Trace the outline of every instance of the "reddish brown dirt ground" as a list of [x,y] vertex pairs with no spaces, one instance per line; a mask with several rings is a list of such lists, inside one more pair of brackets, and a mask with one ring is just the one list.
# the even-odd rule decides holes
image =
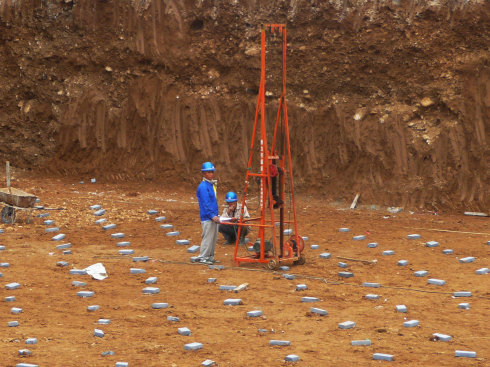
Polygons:
[[[117,361],[126,361],[131,366],[197,366],[207,359],[215,360],[219,366],[285,366],[285,355],[296,354],[301,358],[297,366],[373,365],[422,366],[487,366],[489,357],[488,318],[490,299],[488,275],[476,275],[474,270],[489,266],[489,219],[425,212],[390,214],[383,210],[343,210],[348,204],[327,205],[322,197],[303,195],[297,198],[300,235],[308,236],[305,266],[292,266],[288,273],[297,275],[295,280],[288,280],[258,264],[235,268],[232,259],[232,247],[223,245],[223,238],[219,239],[216,256],[226,268],[218,270],[190,263],[186,247],[175,244],[175,237],[168,237],[146,210],[155,209],[180,232],[179,239],[189,239],[192,244],[199,244],[201,232],[194,189],[142,184],[80,184],[75,181],[23,177],[15,186],[38,195],[42,205],[50,208],[65,207],[63,211],[47,211],[66,238],[63,242],[51,241],[53,233],[45,233],[44,219],[37,218],[29,225],[22,212],[15,225],[2,225],[0,263],[8,262],[11,267],[1,268],[0,337],[0,366],[12,366],[24,362],[46,366],[114,366]],[[133,263],[130,256],[119,256],[116,241],[109,236],[115,231],[124,233],[136,256],[149,256],[151,260],[145,263]],[[102,261],[110,277],[101,282],[86,276],[69,276],[69,269],[85,267]],[[346,260],[355,277],[347,279],[338,277],[337,256],[378,261],[370,265]],[[93,222],[97,219],[88,207],[98,203],[108,211],[104,217],[118,228],[106,232]],[[144,280],[150,276],[158,276],[159,295],[143,295]],[[429,277],[446,280],[445,286],[427,285],[427,277],[417,278],[412,274],[418,270],[428,270]],[[249,282],[249,289],[237,294],[219,290],[219,285],[237,285]],[[372,361],[373,353],[394,354],[395,362]],[[454,357],[455,350],[477,351],[477,359]],[[434,332],[452,335],[451,342],[430,341]],[[196,341],[204,344],[200,351],[184,351],[184,344]],[[73,254],[65,256],[55,245],[71,242]],[[290,340],[289,347],[269,347],[270,339]],[[243,306],[223,306],[225,298],[242,298]],[[356,347],[350,345],[351,340],[366,339],[372,340],[372,346]],[[82,299],[75,294],[81,289],[95,291],[95,297]],[[472,298],[453,298],[452,291],[472,291]],[[311,306],[328,310],[328,316],[319,316],[308,312]],[[338,322],[355,321],[356,327],[349,330],[338,329]],[[263,318],[246,318],[246,311],[263,310]],[[152,302],[168,302],[170,308],[157,310],[151,308]],[[417,319],[421,325],[404,329],[403,321]],[[147,274],[130,275],[130,267],[146,268]],[[20,282],[20,289],[6,291],[5,283]],[[383,287],[374,289],[361,286],[363,282],[378,282]],[[303,296],[319,297],[318,303],[301,303]],[[192,336],[180,336],[177,327],[189,327]],[[28,357],[18,357],[18,349],[28,348],[33,354]],[[475,256],[475,263],[461,264],[457,258]],[[407,314],[394,312],[397,304],[406,304]],[[367,293],[380,294],[380,300],[371,301],[364,298]],[[72,280],[86,281],[86,288],[72,287]],[[106,337],[98,338],[93,335],[95,328],[103,329]],[[427,248],[424,243],[431,240],[439,241],[439,247]],[[409,233],[421,233],[421,240],[407,240]],[[22,307],[23,313],[16,315],[10,313],[10,307]],[[110,325],[97,325],[98,318],[110,318]],[[302,282],[309,289],[298,293],[294,288]],[[36,345],[24,344],[27,337],[37,337]],[[331,260],[319,259],[321,252],[331,252]],[[458,309],[460,302],[470,302],[470,310]],[[353,241],[352,236],[362,234],[368,237],[363,241]],[[396,266],[400,258],[410,261],[407,267]],[[87,305],[101,305],[95,313],[87,311]],[[178,324],[166,320],[169,315],[180,317]],[[381,256],[383,250],[395,250],[394,256]],[[55,264],[62,259],[70,263],[62,269]],[[16,295],[16,302],[5,302],[4,297]],[[453,255],[442,255],[442,249],[454,249]],[[113,350],[116,355],[102,357],[101,352]],[[378,248],[367,248],[368,242],[379,242]],[[7,322],[19,321],[19,327],[8,327]],[[339,227],[350,227],[349,233],[339,233]],[[218,278],[215,284],[208,284],[209,277]],[[319,244],[321,249],[311,250],[311,244]],[[219,194],[222,204],[225,187]]]

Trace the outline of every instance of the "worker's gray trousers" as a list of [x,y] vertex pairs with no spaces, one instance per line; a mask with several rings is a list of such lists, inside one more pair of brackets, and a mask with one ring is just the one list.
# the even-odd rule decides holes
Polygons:
[[218,230],[218,224],[210,219],[209,221],[201,221],[202,229],[202,239],[200,249],[200,253],[199,258],[206,260],[214,260],[214,254],[217,240]]

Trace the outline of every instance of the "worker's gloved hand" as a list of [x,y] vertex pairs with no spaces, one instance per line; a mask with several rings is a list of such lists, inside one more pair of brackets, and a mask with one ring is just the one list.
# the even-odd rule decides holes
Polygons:
[[231,219],[231,222],[235,222],[234,223],[238,222],[238,218],[235,218],[235,217]]
[[211,219],[214,221],[214,222],[219,224],[220,223],[220,219],[219,216],[216,216]]

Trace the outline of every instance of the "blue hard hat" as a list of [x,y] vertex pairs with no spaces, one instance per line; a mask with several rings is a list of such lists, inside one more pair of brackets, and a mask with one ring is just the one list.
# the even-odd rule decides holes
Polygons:
[[238,198],[236,193],[231,191],[226,194],[225,202],[230,203],[238,201]]
[[214,172],[215,170],[215,169],[214,165],[210,162],[204,162],[202,165],[201,172]]

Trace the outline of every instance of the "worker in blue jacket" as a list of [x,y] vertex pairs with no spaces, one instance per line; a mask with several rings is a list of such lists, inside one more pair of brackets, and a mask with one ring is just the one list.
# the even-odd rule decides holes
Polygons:
[[217,181],[212,178],[214,178],[215,168],[211,162],[204,162],[201,169],[203,179],[197,189],[196,195],[199,203],[200,211],[200,218],[203,232],[202,233],[202,240],[200,248],[200,253],[196,261],[205,264],[211,264],[215,263],[214,254],[217,240],[219,219],[218,213],[217,192]]

